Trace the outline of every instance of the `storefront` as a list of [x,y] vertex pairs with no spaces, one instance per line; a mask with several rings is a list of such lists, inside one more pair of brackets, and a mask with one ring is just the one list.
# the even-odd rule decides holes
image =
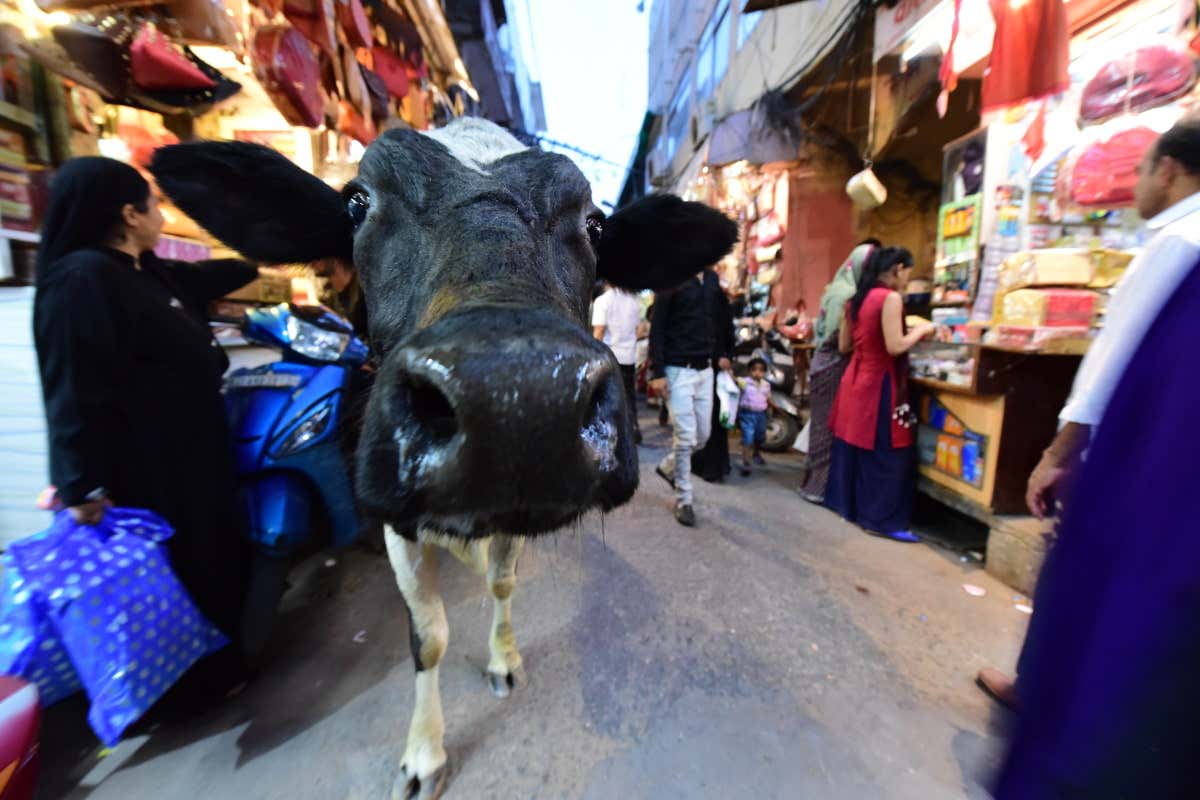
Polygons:
[[940,340],[919,345],[910,355],[912,384],[917,388],[918,446],[922,490],[980,518],[1026,513],[1023,487],[1057,427],[1057,415],[1068,395],[1078,363],[1103,322],[1106,301],[1145,236],[1132,204],[1137,165],[1157,134],[1169,128],[1195,101],[1195,68],[1179,6],[1174,0],[1142,0],[1106,14],[1094,3],[1086,25],[1071,35],[1069,90],[986,114],[979,129],[944,144],[941,154],[942,183],[935,223],[936,237],[927,281],[910,287],[909,310],[941,324]]

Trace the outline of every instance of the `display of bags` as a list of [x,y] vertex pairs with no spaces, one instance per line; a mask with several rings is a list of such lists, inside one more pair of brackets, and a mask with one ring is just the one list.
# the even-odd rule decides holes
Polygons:
[[[89,722],[104,745],[115,746],[125,729],[143,715],[194,662],[226,645],[229,640],[203,617],[171,570],[161,543],[174,534],[167,522],[151,512],[129,509],[108,509],[99,525],[80,525],[66,512],[61,512],[48,530],[11,544],[4,558],[21,582],[6,599],[5,606],[26,604],[50,623],[90,699]],[[38,651],[52,652],[56,644],[44,625],[27,630],[25,638],[42,636],[36,645]]]
[[1187,92],[1196,82],[1196,72],[1191,54],[1183,48],[1172,44],[1159,44],[1138,49],[1104,65],[1085,87],[1081,98],[1080,117],[1084,122],[1095,123],[1124,113],[1140,111],[1165,104]]
[[324,116],[325,98],[321,89],[321,68],[306,39],[295,29],[286,25],[263,26],[256,31],[252,47],[252,58],[256,76],[280,112],[290,124],[314,128],[320,125]]

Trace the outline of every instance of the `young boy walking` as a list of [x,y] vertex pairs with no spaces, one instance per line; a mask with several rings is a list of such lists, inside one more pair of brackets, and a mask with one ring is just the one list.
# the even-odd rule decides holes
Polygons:
[[762,358],[753,358],[749,364],[749,377],[738,381],[742,391],[739,403],[738,422],[742,435],[742,452],[743,458],[741,472],[742,476],[748,476],[752,473],[751,460],[760,465],[766,465],[759,450],[765,439],[766,433],[767,411],[770,407],[771,384],[766,380],[767,364]]

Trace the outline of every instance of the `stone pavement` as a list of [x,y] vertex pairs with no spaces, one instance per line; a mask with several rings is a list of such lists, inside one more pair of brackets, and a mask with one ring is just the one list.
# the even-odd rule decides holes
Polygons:
[[[647,416],[641,491],[629,506],[528,546],[519,567],[513,619],[531,683],[506,701],[491,697],[484,679],[491,608],[484,584],[454,560],[443,561],[443,586],[451,635],[441,677],[450,759],[447,798],[725,798],[904,799],[981,798],[1001,755],[1006,717],[973,686],[973,673],[983,664],[1012,669],[1028,618],[1013,609],[1012,590],[947,551],[871,538],[795,494],[799,464],[793,456],[772,456],[767,471],[720,486],[697,483],[699,528],[684,530],[671,519],[669,490],[652,472],[668,436]],[[99,760],[77,704],[56,708],[47,721],[40,797],[130,800],[387,798],[403,747],[414,686],[404,610],[384,556],[357,549],[337,556],[336,568],[313,558],[300,573],[269,672],[241,697],[191,722],[126,742]],[[986,588],[986,597],[968,596],[964,581]]]

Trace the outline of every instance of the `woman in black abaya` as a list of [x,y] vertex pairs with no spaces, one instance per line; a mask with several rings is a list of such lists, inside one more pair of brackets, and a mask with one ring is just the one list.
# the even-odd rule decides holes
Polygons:
[[[220,389],[228,359],[211,334],[206,318],[206,304],[256,278],[254,266],[234,259],[191,264],[161,260],[154,253],[163,221],[150,186],[135,169],[111,159],[88,157],[68,161],[55,177],[38,256],[34,325],[48,427],[51,478],[60,499],[79,522],[98,522],[108,505],[151,509],[166,518],[177,531],[166,543],[173,568],[201,610],[236,643],[238,638],[250,557],[236,506],[229,434]],[[220,679],[230,685],[242,670],[241,648],[236,644],[211,659],[221,663]]]

